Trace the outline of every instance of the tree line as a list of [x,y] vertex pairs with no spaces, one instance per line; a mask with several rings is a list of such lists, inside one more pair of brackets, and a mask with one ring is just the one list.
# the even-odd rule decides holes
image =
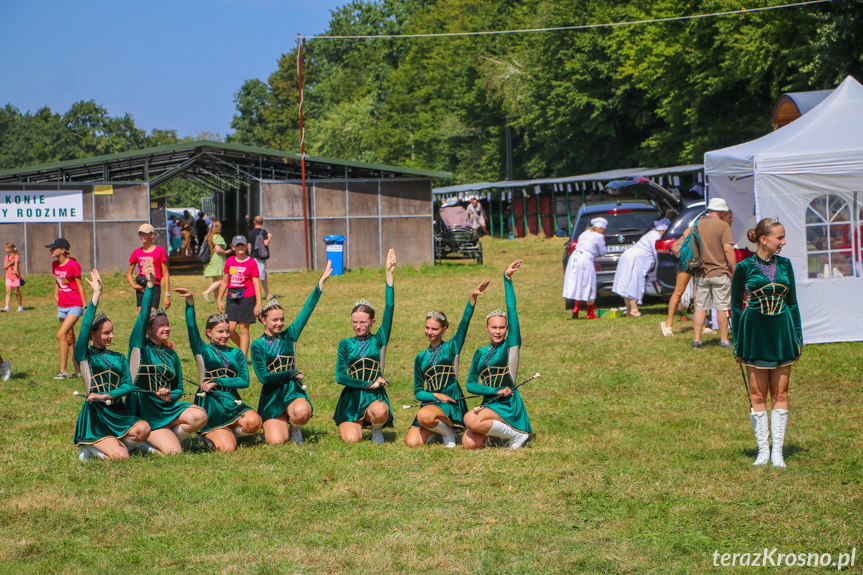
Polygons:
[[[770,114],[776,98],[785,92],[833,88],[849,74],[863,81],[863,43],[859,31],[863,0],[837,0],[824,4],[728,16],[615,27],[522,34],[392,39],[310,39],[301,45],[307,154],[454,172],[456,182],[505,179],[510,158],[514,178],[558,176],[640,165],[670,165],[702,161],[703,152],[756,138],[770,130]],[[333,11],[326,35],[373,35],[531,29],[646,20],[767,6],[768,1],[704,0],[354,0]],[[61,115],[46,108],[24,114],[11,105],[0,109],[0,170],[192,140],[178,137],[174,130],[140,130],[129,114],[115,118],[94,101],[81,101]],[[297,48],[281,56],[267,81],[250,79],[239,88],[228,142],[299,152]],[[179,182],[175,203],[196,200],[190,186]]]

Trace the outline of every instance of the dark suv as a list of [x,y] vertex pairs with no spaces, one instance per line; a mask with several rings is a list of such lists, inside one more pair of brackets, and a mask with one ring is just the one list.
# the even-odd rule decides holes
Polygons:
[[674,290],[676,282],[678,258],[671,251],[671,247],[674,242],[679,239],[696,218],[706,213],[706,204],[703,200],[688,205],[655,244],[657,253],[656,279],[662,292],[671,294]]
[[578,236],[590,225],[590,220],[597,217],[603,217],[609,222],[604,235],[608,254],[594,259],[600,268],[597,272],[597,290],[610,289],[613,283],[615,273],[620,255],[652,227],[653,222],[663,217],[662,213],[652,202],[645,200],[628,200],[630,201],[604,202],[582,206],[573,227],[573,232],[565,247],[563,261],[563,266],[565,271],[571,253],[575,251]]
[[[594,260],[600,267],[597,273],[597,291],[611,289],[620,255],[652,228],[653,222],[664,217],[674,219],[684,208],[683,202],[669,191],[645,178],[631,178],[608,183],[603,190],[602,198],[611,200],[582,205],[573,224],[573,231],[565,246],[563,257],[563,266],[565,270],[571,253],[575,250],[577,238],[589,225],[590,220],[597,217],[604,217],[609,223],[604,235],[608,254]],[[648,293],[654,293],[659,291],[655,281],[651,279],[648,283]],[[568,306],[572,303],[567,301]]]

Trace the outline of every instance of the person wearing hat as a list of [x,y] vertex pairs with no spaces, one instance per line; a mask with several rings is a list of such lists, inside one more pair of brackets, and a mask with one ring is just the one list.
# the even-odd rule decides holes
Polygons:
[[81,268],[79,264],[70,252],[71,247],[69,241],[63,238],[57,238],[52,243],[45,246],[55,260],[52,264],[52,270],[55,277],[54,296],[58,306],[58,317],[60,324],[60,328],[56,336],[59,344],[60,356],[60,370],[54,379],[61,380],[81,376],[77,361],[73,356],[74,373],[70,375],[67,371],[68,358],[76,343],[74,325],[84,313],[83,301],[84,291],[81,275]]
[[669,219],[664,218],[654,222],[652,229],[646,233],[630,248],[621,254],[615,274],[612,291],[624,298],[626,309],[626,315],[630,317],[638,317],[642,315],[637,306],[642,303],[642,298],[645,291],[647,275],[657,262],[656,243],[671,223]]
[[588,310],[587,319],[596,319],[594,304],[597,293],[597,283],[595,258],[606,254],[606,248],[604,233],[608,225],[607,220],[601,217],[595,217],[590,222],[590,227],[580,234],[577,240],[577,249],[570,255],[564,279],[563,298],[575,300],[575,304],[572,314],[572,319],[578,319],[581,301],[586,301]]
[[[138,229],[138,236],[141,242],[142,246],[133,251],[129,259],[129,267],[126,273],[127,280],[135,292],[138,311],[140,312],[143,296],[145,291],[146,281],[143,262],[151,262],[155,275],[155,284],[152,302],[159,302],[162,292],[162,286],[164,286],[164,297],[162,301],[162,306],[166,311],[170,306],[170,277],[167,263],[168,259],[166,251],[163,247],[154,245],[155,229],[151,224],[142,224]],[[137,266],[137,275],[133,273]]]
[[[261,313],[261,289],[259,270],[255,261],[248,253],[248,240],[239,234],[232,239],[233,254],[227,258],[224,268],[222,281],[216,301],[220,313],[226,313],[230,325],[231,339],[243,352],[248,358],[250,342],[249,327]],[[227,306],[223,302],[223,298],[227,292]]]
[[734,242],[729,224],[725,220],[729,211],[727,203],[721,198],[712,198],[707,205],[708,213],[696,221],[695,228],[698,235],[703,266],[695,271],[693,275],[696,289],[696,303],[693,317],[694,329],[694,339],[692,346],[695,350],[704,346],[701,338],[707,313],[714,306],[718,313],[718,321],[720,333],[720,347],[730,348],[728,312],[731,308],[731,277],[737,261],[733,246]]

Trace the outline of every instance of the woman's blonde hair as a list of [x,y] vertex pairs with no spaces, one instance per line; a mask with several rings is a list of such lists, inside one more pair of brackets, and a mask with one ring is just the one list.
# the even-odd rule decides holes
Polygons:
[[[215,245],[213,241],[214,233],[221,233],[221,222],[218,220],[213,220],[209,231],[205,239],[209,245],[211,254],[215,254]],[[216,228],[218,227],[218,232],[217,232]]]
[[18,255],[18,251],[16,246],[13,242],[8,242],[5,247],[9,249],[10,249],[13,254]]

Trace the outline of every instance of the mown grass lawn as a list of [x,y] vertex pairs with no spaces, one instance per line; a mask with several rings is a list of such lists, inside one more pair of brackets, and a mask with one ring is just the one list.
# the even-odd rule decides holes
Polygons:
[[[662,338],[657,324],[666,311],[660,301],[644,306],[644,318],[572,322],[562,308],[561,240],[485,240],[485,267],[453,263],[432,267],[397,269],[395,322],[386,364],[396,424],[385,445],[343,445],[331,417],[340,388],[332,380],[338,339],[350,336],[349,309],[361,297],[383,304],[383,270],[359,270],[331,279],[300,342],[299,358],[316,411],[303,446],[268,447],[261,437],[230,454],[209,453],[194,445],[183,455],[167,458],[134,456],[125,462],[79,461],[71,440],[80,400],[71,397],[81,380],[56,383],[56,319],[50,277],[29,277],[25,294],[26,313],[0,314],[0,352],[13,363],[14,377],[0,388],[0,573],[694,573],[714,571],[714,552],[742,553],[777,547],[779,553],[841,553],[857,548],[855,571],[863,561],[861,469],[863,394],[863,343],[809,346],[793,371],[785,469],[753,468],[755,445],[740,375],[729,351],[716,346],[717,336],[701,351],[690,350],[688,324],[677,324],[674,338]],[[409,451],[402,442],[415,412],[400,409],[412,400],[412,358],[427,345],[421,327],[428,309],[444,309],[456,324],[471,288],[488,276],[493,282],[480,302],[465,348],[460,377],[464,381],[474,349],[487,342],[482,319],[490,309],[504,306],[502,271],[517,256],[526,260],[515,279],[524,344],[520,380],[538,371],[543,377],[521,388],[536,435],[527,449],[448,450],[439,445]],[[124,352],[136,309],[123,277],[109,274],[102,306],[115,323],[115,349]],[[318,278],[314,272],[270,276],[291,321]],[[179,298],[174,298],[172,337],[190,375],[193,369]],[[171,284],[203,290],[202,277],[175,277]],[[256,407],[261,384],[254,378],[242,397]],[[216,308],[197,297],[199,325]],[[619,306],[617,299],[605,298],[601,304]]]

